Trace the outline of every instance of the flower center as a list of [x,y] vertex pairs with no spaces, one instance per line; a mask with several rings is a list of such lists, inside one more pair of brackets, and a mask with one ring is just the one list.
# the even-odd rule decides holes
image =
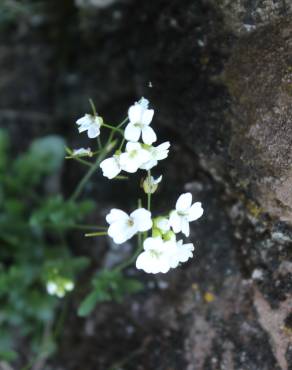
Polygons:
[[163,253],[154,249],[152,249],[148,252],[150,252],[151,257],[155,258],[159,258],[162,254]]
[[138,151],[137,150],[132,150],[134,151],[131,151],[129,156],[131,157],[129,158],[135,158],[135,156],[137,156]]
[[188,212],[184,212],[181,211],[177,212],[178,215],[182,217],[187,217],[188,216]]
[[137,123],[134,123],[134,127],[141,128],[142,128],[143,125],[139,122],[135,122]]
[[130,228],[131,227],[134,225],[134,222],[132,218],[129,218],[127,222],[127,224]]

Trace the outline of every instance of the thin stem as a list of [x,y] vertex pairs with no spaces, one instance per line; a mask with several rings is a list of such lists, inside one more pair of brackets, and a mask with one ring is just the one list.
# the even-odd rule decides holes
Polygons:
[[119,147],[120,152],[121,151],[123,146],[125,142],[125,138],[124,136]]
[[128,117],[126,117],[117,127],[117,128],[121,128],[128,120]]
[[104,149],[99,155],[96,160],[89,169],[88,171],[81,180],[73,193],[70,198],[71,201],[75,201],[78,198],[86,184],[97,169],[99,166],[101,162],[105,157],[108,152],[113,149],[116,144],[115,142],[111,143],[110,141],[111,135],[110,137],[107,144]]
[[112,130],[118,132],[122,135],[123,135],[123,132],[120,128],[113,126],[110,125],[105,123],[102,123],[102,127],[103,126]]
[[143,248],[142,241],[142,235],[139,231],[138,236],[138,245],[133,255],[128,259],[122,263],[118,265],[114,268],[114,271],[120,271],[124,269],[133,263],[141,252]]
[[94,117],[95,116],[97,116],[97,113],[95,105],[92,99],[90,98],[89,97],[89,102],[93,112]]
[[102,144],[101,141],[100,136],[98,136],[97,141],[99,150],[103,149],[102,148]]
[[[148,191],[147,196],[147,208],[149,212],[151,209],[151,193],[152,192]],[[150,184],[151,171],[149,170],[147,172],[148,174],[148,178]]]
[[127,180],[130,178],[127,176],[119,175],[121,176],[116,176],[116,177],[112,179],[114,180]]
[[80,163],[90,167],[92,166],[92,163],[86,160],[76,157],[72,157],[74,156],[70,157],[66,157],[66,159],[71,159],[75,160]]
[[102,236],[108,235],[108,234],[105,230],[104,232],[100,232],[88,233],[85,234],[85,237],[89,237]]

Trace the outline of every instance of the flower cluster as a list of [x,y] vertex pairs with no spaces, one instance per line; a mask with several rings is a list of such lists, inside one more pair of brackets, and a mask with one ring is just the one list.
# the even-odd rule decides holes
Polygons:
[[60,298],[62,298],[65,296],[66,292],[72,291],[74,287],[74,285],[73,281],[63,277],[58,277],[53,279],[52,279],[47,282],[47,291],[50,295],[54,295]]
[[192,197],[191,193],[184,193],[177,200],[175,209],[170,212],[168,217],[157,217],[151,220],[151,213],[144,208],[140,208],[132,212],[130,216],[123,211],[118,209],[112,209],[105,219],[110,225],[108,231],[108,235],[113,239],[115,243],[120,244],[130,239],[137,233],[152,230],[152,236],[145,239],[143,245],[143,251],[138,257],[136,263],[136,267],[143,270],[148,273],[166,273],[172,268],[176,268],[181,262],[185,262],[193,256],[194,247],[192,243],[183,244],[182,240],[176,241],[176,234],[182,232],[185,236],[189,236],[189,222],[194,221],[201,217],[203,213],[203,209],[200,202],[192,203]]
[[[124,153],[119,150],[117,150],[113,156],[102,161],[100,165],[104,176],[110,179],[114,178],[122,171],[130,173],[135,173],[139,169],[149,170],[158,164],[158,161],[165,159],[168,155],[170,145],[169,141],[156,146],[151,145],[158,139],[154,131],[150,126],[154,113],[154,109],[148,109],[149,101],[143,98],[128,109],[128,115],[129,122],[124,131],[124,138],[127,142]],[[139,142],[141,135],[143,143]]]
[[[116,244],[122,244],[137,234],[139,242],[136,263],[136,267],[148,273],[165,273],[190,259],[193,255],[194,247],[192,243],[184,243],[182,239],[177,240],[177,234],[181,233],[188,237],[190,233],[189,223],[198,219],[203,215],[203,209],[200,202],[192,203],[192,193],[183,193],[178,199],[174,208],[167,215],[153,217],[151,210],[151,196],[157,189],[162,179],[162,175],[155,179],[151,174],[151,169],[156,166],[158,162],[168,157],[170,143],[166,141],[158,145],[153,145],[157,140],[157,136],[151,125],[155,110],[149,108],[149,101],[143,97],[141,100],[132,105],[128,110],[128,118],[116,127],[106,124],[101,117],[96,114],[95,108],[93,105],[93,115],[87,114],[76,121],[79,132],[86,132],[89,138],[99,137],[102,126],[112,129],[112,137],[117,133],[122,135],[121,143],[118,149],[109,157],[102,160],[99,165],[104,176],[110,179],[118,178],[120,172],[134,173],[141,169],[148,172],[142,183],[142,187],[147,195],[147,209],[140,206],[129,214],[119,209],[113,208],[105,218],[109,225],[107,233]],[[81,148],[73,152],[72,156],[92,156],[91,149]],[[127,126],[122,129],[123,123]]]

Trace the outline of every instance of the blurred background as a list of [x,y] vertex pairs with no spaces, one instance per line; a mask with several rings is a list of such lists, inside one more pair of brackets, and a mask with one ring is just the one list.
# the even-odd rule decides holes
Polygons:
[[[242,76],[249,77],[254,68],[253,62],[245,59],[244,68],[236,50],[242,39],[246,41],[240,55],[252,44],[258,51],[270,41],[261,34],[248,39],[251,32],[289,14],[290,6],[277,2],[253,1],[249,2],[174,0],[139,1],[131,0],[0,0],[0,370],[219,370],[261,370],[291,369],[291,299],[291,230],[277,202],[277,218],[269,218],[276,215],[268,200],[258,196],[257,181],[265,172],[266,157],[262,162],[256,146],[248,148],[242,134],[253,118],[244,112],[254,109],[240,83]],[[170,157],[156,169],[155,175],[163,174],[164,181],[152,204],[159,213],[174,207],[178,195],[185,191],[192,192],[194,201],[202,201],[205,211],[204,217],[192,226],[190,240],[195,244],[195,259],[165,275],[147,275],[131,266],[120,276],[104,275],[102,280],[95,280],[99,273],[127,257],[133,246],[129,243],[119,249],[106,238],[84,238],[84,232],[73,225],[81,224],[104,225],[104,217],[112,207],[133,208],[140,193],[138,176],[133,182],[109,182],[99,173],[94,174],[78,201],[70,202],[70,196],[86,171],[78,162],[65,160],[65,146],[72,148],[89,147],[87,135],[79,135],[74,121],[90,111],[89,98],[94,101],[98,113],[108,122],[119,123],[126,117],[128,107],[143,96],[148,99],[155,112],[153,123],[160,142],[171,141]],[[80,305],[93,288],[97,294],[80,316]],[[52,281],[58,285],[61,298],[48,294],[47,284]],[[67,291],[68,283],[74,284],[73,292]],[[256,86],[266,80],[264,73]],[[247,155],[259,158],[254,163]],[[237,98],[244,107],[234,104]],[[106,289],[111,283],[111,295]]]

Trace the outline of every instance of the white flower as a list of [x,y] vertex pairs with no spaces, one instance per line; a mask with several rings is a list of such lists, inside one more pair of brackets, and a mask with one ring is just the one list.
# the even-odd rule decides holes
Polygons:
[[200,202],[197,202],[192,205],[192,193],[183,193],[178,199],[176,203],[176,209],[170,213],[170,224],[174,232],[177,233],[181,232],[187,236],[189,236],[189,222],[194,221],[201,217],[203,213],[203,209]]
[[127,172],[132,173],[136,172],[141,165],[149,160],[150,156],[149,151],[145,150],[140,143],[136,143],[128,142],[126,146],[126,152],[121,154],[120,157],[120,164],[122,169]]
[[155,219],[155,227],[157,228],[164,233],[168,232],[170,230],[170,226],[169,219],[168,219],[164,217],[159,217]]
[[126,128],[124,134],[126,140],[134,142],[138,141],[142,132],[142,138],[143,142],[150,145],[158,139],[154,131],[150,126],[154,113],[154,109],[147,109],[149,104],[148,100],[142,98],[139,103],[136,103],[130,107],[128,111],[129,123]]
[[103,176],[108,177],[106,178],[112,179],[118,175],[121,171],[122,169],[120,163],[120,155],[115,155],[112,157],[108,158],[104,160],[100,163],[100,166],[103,172]]
[[141,165],[139,169],[149,170],[158,164],[158,161],[167,158],[169,151],[170,143],[168,142],[164,142],[156,147],[152,146],[146,149],[148,150],[150,155],[150,159],[146,162]]
[[58,287],[56,283],[52,281],[48,281],[50,282],[47,282],[46,289],[47,287],[47,292],[51,295],[55,295],[57,293]]
[[90,148],[84,149],[86,148],[81,148],[77,149],[74,149],[72,153],[72,156],[87,156],[92,157],[93,154]]
[[60,277],[59,277],[55,280],[49,280],[46,285],[47,291],[50,295],[54,295],[60,298],[63,298],[65,295],[67,291],[72,291],[74,287],[74,283],[70,280],[66,278]]
[[170,241],[168,245],[168,247],[170,254],[170,264],[171,268],[175,268],[181,263],[188,261],[188,259],[193,257],[193,255],[194,247],[192,243],[183,244],[183,240],[181,240],[177,242]]
[[147,176],[143,182],[143,188],[145,193],[148,194],[153,194],[157,190],[158,186],[162,179],[162,175],[156,179],[155,180],[153,176]]
[[74,287],[74,283],[71,281],[67,281],[66,283],[65,281],[64,287],[66,291],[72,291]]
[[136,265],[137,269],[141,269],[148,273],[154,273],[152,274],[161,273],[165,273],[169,271],[170,267],[170,258],[167,242],[164,242],[161,237],[148,237],[144,242],[143,246],[144,250],[138,257],[136,261]]
[[94,138],[100,135],[100,128],[103,122],[103,121],[102,117],[98,116],[94,116],[89,114],[85,114],[82,118],[79,118],[76,122],[76,123],[79,127],[78,126],[79,133],[86,131],[89,138]]
[[129,239],[138,232],[143,232],[148,230],[152,228],[151,212],[143,208],[139,208],[134,211],[129,215],[123,211],[119,209],[112,209],[106,217],[106,221],[110,224],[108,231],[108,235],[113,238],[114,242],[117,244],[125,243],[124,242]]

